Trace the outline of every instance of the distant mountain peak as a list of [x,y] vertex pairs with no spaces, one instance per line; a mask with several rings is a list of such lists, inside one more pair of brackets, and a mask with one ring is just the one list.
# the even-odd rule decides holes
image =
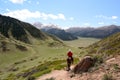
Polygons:
[[48,24],[43,24],[39,22],[36,22],[32,24],[39,29],[51,29],[52,28],[61,29],[58,25],[50,23]]

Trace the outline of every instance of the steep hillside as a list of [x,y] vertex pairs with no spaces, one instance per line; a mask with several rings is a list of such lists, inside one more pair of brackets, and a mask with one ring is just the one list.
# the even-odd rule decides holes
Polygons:
[[32,38],[43,40],[49,39],[47,38],[49,37],[38,29],[31,25],[31,24],[23,22],[13,18],[0,15],[0,33],[4,35],[5,37],[9,38],[13,38],[17,40],[22,41],[26,43],[31,43],[32,41],[31,42]]
[[99,41],[100,42],[95,43],[92,45],[88,47],[89,53],[93,53],[102,54],[100,53],[108,55],[115,54],[120,54],[120,32],[118,33],[117,33],[108,37],[104,39]]
[[62,29],[58,28],[58,26],[56,25],[51,24],[49,25],[44,25],[40,23],[34,23],[36,24],[32,24],[44,32],[49,33],[47,34],[51,34],[63,40],[73,40],[77,39],[77,37],[73,35],[70,33],[69,33]]
[[[11,38],[8,38],[4,36],[2,34],[0,34],[0,57],[2,57],[2,54],[11,54],[12,53],[12,54],[16,54],[17,55],[18,53],[26,53],[32,50],[30,50],[30,45],[25,43],[17,40],[19,40],[11,39]],[[11,55],[9,57],[13,55]],[[7,60],[7,57],[6,60]],[[2,59],[0,58],[0,59]],[[2,63],[4,63],[2,62]],[[4,56],[4,55],[3,55]],[[16,57],[17,57],[17,56]],[[1,62],[1,61],[0,62]]]

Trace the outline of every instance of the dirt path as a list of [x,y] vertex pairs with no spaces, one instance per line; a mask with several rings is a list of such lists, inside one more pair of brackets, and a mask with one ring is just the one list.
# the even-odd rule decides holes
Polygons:
[[52,78],[55,78],[55,80],[70,80],[70,76],[69,72],[68,72],[64,70],[57,70],[53,71],[49,74],[47,74],[43,76],[42,76],[36,80],[44,80]]
[[[55,71],[50,72],[52,73],[46,74],[38,78],[37,80],[44,80],[48,79],[53,78],[56,80],[76,80],[78,79],[73,79],[74,74],[72,73],[70,72],[72,71],[60,70],[53,70]],[[74,66],[71,66],[72,69]]]

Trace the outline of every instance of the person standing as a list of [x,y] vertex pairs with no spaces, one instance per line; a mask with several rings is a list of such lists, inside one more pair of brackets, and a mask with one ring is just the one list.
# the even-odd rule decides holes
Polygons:
[[73,54],[70,48],[68,52],[67,53],[67,57],[68,55],[67,60],[67,71],[72,70],[70,68],[72,63],[73,65]]

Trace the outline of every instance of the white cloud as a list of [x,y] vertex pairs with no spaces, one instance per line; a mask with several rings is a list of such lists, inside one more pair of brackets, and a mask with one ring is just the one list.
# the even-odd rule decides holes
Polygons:
[[8,0],[11,1],[13,3],[17,4],[21,4],[26,0]]
[[94,16],[97,18],[109,19],[117,19],[119,17],[117,16],[109,16],[99,15]]
[[117,19],[119,17],[115,16],[110,17],[113,19]]
[[87,23],[82,24],[85,26],[90,26],[90,23],[87,22]]
[[66,20],[64,15],[60,13],[59,15],[58,13],[58,18],[64,20]]
[[49,17],[53,19],[58,19],[58,16],[57,15],[49,14],[44,17]]
[[22,20],[24,20],[32,18],[37,18],[35,19],[40,18],[44,20],[51,19],[55,20],[59,19],[62,20],[66,20],[65,16],[63,15],[65,14],[59,14],[55,15],[53,14],[49,14],[43,13],[38,11],[32,12],[27,9],[23,9],[23,10],[9,11],[8,13],[4,13],[4,15],[9,16]]
[[10,16],[18,19],[23,20],[30,18],[35,18],[39,17],[39,12],[37,12],[37,11],[33,13],[27,10],[28,9],[25,9],[21,10],[11,11],[7,13],[4,13],[4,15]]

